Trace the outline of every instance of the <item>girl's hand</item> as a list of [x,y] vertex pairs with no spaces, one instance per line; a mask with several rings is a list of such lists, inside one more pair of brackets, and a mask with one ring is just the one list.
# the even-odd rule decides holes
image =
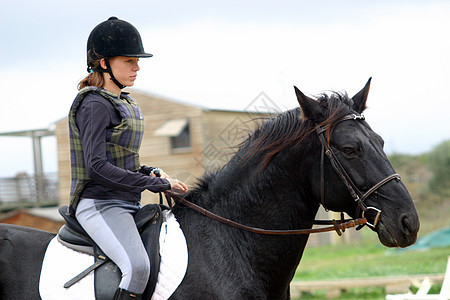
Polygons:
[[180,191],[184,193],[185,193],[188,191],[188,187],[182,182],[177,179],[173,179],[169,177],[170,178],[166,178],[169,182],[171,186],[171,190],[175,190]]
[[163,178],[170,179],[171,178],[168,174],[163,171],[160,172],[160,177]]
[[168,174],[163,171],[162,169],[157,168],[153,170],[150,174],[150,176],[155,177],[159,177],[168,179],[171,178]]

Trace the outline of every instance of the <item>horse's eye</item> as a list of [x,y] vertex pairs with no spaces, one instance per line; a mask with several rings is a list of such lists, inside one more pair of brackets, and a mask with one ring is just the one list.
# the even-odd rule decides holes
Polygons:
[[355,149],[350,147],[346,147],[341,150],[344,152],[344,153],[349,155],[354,153],[355,151]]

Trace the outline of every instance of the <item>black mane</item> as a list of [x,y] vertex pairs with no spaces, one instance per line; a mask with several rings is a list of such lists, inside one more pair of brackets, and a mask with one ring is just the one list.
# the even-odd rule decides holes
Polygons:
[[[303,116],[299,107],[284,112],[272,118],[265,119],[249,137],[249,138],[241,143],[237,151],[228,163],[220,171],[208,171],[201,177],[198,180],[195,187],[189,192],[186,198],[195,203],[210,192],[210,187],[214,185],[216,180],[223,180],[218,178],[219,173],[225,169],[229,168],[233,168],[237,165],[244,166],[257,155],[264,153],[260,171],[269,165],[273,158],[287,148],[297,146],[316,130],[317,125],[322,126],[326,126],[331,131],[334,126],[341,119],[352,111],[353,100],[345,93],[333,92],[329,94],[322,93],[315,99],[323,108],[323,120],[318,124],[311,120],[307,119]],[[203,204],[208,206],[208,199],[202,199]]]
[[333,92],[330,94],[321,94],[315,99],[323,108],[323,112],[322,119],[317,122],[308,119],[304,116],[299,108],[289,110],[263,123],[248,140],[244,141],[241,148],[249,148],[243,157],[244,160],[249,159],[257,153],[262,152],[266,153],[265,155],[263,167],[266,167],[275,156],[283,150],[292,146],[297,146],[315,130],[318,125],[329,129],[328,135],[330,135],[333,128],[342,118],[352,112],[353,100],[344,92]]

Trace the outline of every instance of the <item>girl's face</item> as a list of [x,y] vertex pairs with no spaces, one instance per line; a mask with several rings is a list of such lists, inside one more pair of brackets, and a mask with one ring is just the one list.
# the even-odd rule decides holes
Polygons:
[[137,73],[140,69],[138,63],[140,58],[134,57],[128,57],[118,56],[109,59],[111,68],[114,75],[117,80],[121,83],[126,86],[133,86],[137,76]]
[[[140,69],[138,63],[140,58],[134,57],[129,57],[117,56],[109,59],[110,65],[115,78],[124,86],[133,86],[137,76],[137,73]],[[103,88],[111,91],[119,95],[120,95],[121,91],[114,82],[110,79],[110,75],[107,73],[102,73],[104,78],[104,83]],[[105,59],[101,59],[100,66],[104,69],[108,68],[106,66]]]

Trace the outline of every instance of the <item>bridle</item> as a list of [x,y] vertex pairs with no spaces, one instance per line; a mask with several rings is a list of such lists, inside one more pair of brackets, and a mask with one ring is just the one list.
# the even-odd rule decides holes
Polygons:
[[[172,201],[182,204],[212,219],[230,226],[259,234],[274,235],[291,235],[306,234],[332,231],[336,231],[338,235],[342,235],[343,231],[348,228],[367,225],[374,230],[381,217],[381,210],[372,206],[368,206],[363,202],[370,195],[380,188],[380,187],[394,179],[400,182],[401,178],[398,174],[392,174],[379,182],[363,194],[356,186],[347,173],[341,164],[328,143],[326,141],[324,134],[328,127],[324,126],[322,127],[317,127],[316,132],[322,145],[321,162],[321,203],[325,208],[324,201],[324,154],[326,154],[330,161],[333,168],[342,180],[352,197],[358,205],[357,215],[360,215],[358,210],[362,210],[362,217],[353,219],[345,219],[342,212],[340,220],[314,220],[314,224],[319,225],[333,225],[323,228],[288,230],[271,230],[258,228],[244,225],[213,213],[189,201],[177,194],[171,191],[164,192],[169,206],[172,206]],[[343,117],[338,123],[348,120],[364,120],[364,116],[353,114]],[[377,213],[373,223],[368,223],[365,213],[369,210],[373,210]],[[159,202],[162,203],[162,195]]]
[[[327,126],[323,126],[321,127],[317,127],[316,132],[322,145],[320,169],[321,175],[320,191],[321,195],[321,202],[325,209],[326,208],[324,199],[325,195],[324,178],[324,154],[326,154],[329,159],[332,166],[335,171],[339,176],[357,205],[356,215],[359,215],[359,211],[362,211],[362,218],[365,218],[365,213],[371,210],[375,210],[376,214],[373,223],[366,222],[365,224],[374,230],[380,220],[382,211],[375,207],[366,205],[364,201],[373,193],[377,191],[381,187],[392,180],[400,181],[401,179],[400,174],[393,174],[388,176],[376,184],[364,193],[359,190],[341,164],[329,144],[325,138],[325,131],[327,131]],[[353,114],[345,116],[336,123],[339,123],[348,120],[365,120],[364,114]]]

